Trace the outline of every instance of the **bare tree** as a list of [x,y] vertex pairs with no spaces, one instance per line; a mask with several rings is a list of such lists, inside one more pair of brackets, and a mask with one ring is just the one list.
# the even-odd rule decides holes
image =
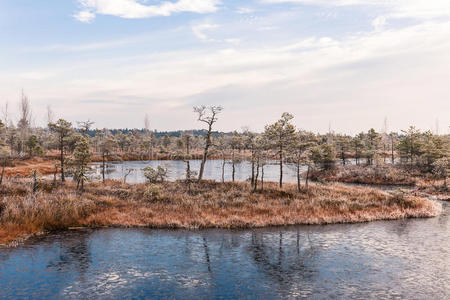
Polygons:
[[77,121],[77,124],[81,131],[83,135],[87,135],[85,134],[90,130],[92,126],[95,122],[89,120],[89,119],[86,121]]
[[205,136],[205,144],[204,151],[200,168],[198,179],[198,181],[202,181],[206,161],[208,156],[208,151],[212,144],[211,140],[212,128],[214,123],[218,121],[217,115],[224,109],[220,106],[211,106],[207,107],[203,105],[201,106],[194,107],[194,111],[198,116],[198,121],[203,122],[207,124],[207,132]]
[[2,145],[1,135],[3,130],[3,126],[4,128],[5,126],[0,119],[0,157],[2,161],[1,171],[0,176],[0,185],[2,184],[5,171],[5,168],[7,163],[7,159],[9,155],[9,151],[7,149],[4,145]]
[[148,114],[145,114],[144,121],[144,129],[146,138],[144,143],[146,144],[144,145],[147,150],[149,159],[153,159],[153,150],[154,138],[153,134],[150,130],[150,120]]
[[182,139],[185,145],[186,149],[185,157],[186,167],[186,179],[190,178],[191,176],[190,161],[191,157],[190,153],[192,134],[188,133],[187,133],[182,136]]
[[52,110],[50,105],[47,105],[47,124],[52,123],[54,120],[54,114]]
[[4,125],[7,126],[9,126],[9,105],[8,101],[6,101],[4,107],[2,109],[2,117],[4,121]]
[[222,159],[221,168],[221,180],[223,184],[225,181],[225,166],[227,162],[227,156],[229,149],[230,142],[230,138],[226,135],[221,135],[217,140],[215,145],[217,150],[220,154]]
[[105,182],[106,164],[106,160],[114,150],[114,146],[116,145],[116,141],[111,137],[108,136],[102,140],[100,144],[100,150],[102,157],[102,180],[103,184]]
[[17,152],[21,153],[23,149],[31,124],[31,107],[29,99],[25,94],[23,90],[22,89],[21,102],[19,103],[20,117],[17,126],[20,131],[19,151]]
[[21,102],[19,103],[20,115],[20,119],[18,123],[19,128],[24,130],[28,129],[31,124],[31,115],[32,115],[31,111],[31,107],[29,99],[25,94],[23,90],[22,89]]
[[146,132],[149,132],[150,130],[150,122],[148,114],[145,114],[144,121],[144,128]]

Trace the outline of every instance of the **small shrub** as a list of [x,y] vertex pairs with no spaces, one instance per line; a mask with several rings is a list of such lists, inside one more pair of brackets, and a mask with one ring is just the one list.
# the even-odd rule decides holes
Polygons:
[[403,208],[413,207],[414,205],[414,201],[408,198],[405,192],[401,190],[396,190],[398,191],[391,192],[391,197],[389,201],[389,205],[397,205]]
[[167,179],[168,175],[168,169],[160,166],[159,165],[156,169],[149,166],[148,166],[142,169],[144,172],[144,176],[147,180],[147,181],[151,183],[155,183],[159,181],[163,182]]
[[149,185],[143,195],[145,200],[150,201],[159,201],[163,199],[161,191],[158,185],[152,184],[150,185]]
[[126,200],[131,198],[132,194],[128,189],[127,189],[118,188],[114,190],[113,193],[115,196],[122,200]]

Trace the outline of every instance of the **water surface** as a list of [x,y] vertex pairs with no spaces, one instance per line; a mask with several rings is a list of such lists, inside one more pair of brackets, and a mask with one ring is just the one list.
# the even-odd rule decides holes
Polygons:
[[[162,166],[168,169],[168,175],[170,180],[180,179],[184,179],[186,175],[186,162],[177,160],[154,160],[150,161],[136,161],[108,162],[106,172],[106,178],[110,179],[123,180],[124,176],[129,173],[126,177],[127,183],[140,183],[145,182],[144,172],[142,169],[147,166],[153,167]],[[222,160],[208,160],[205,166],[204,179],[222,181]],[[247,161],[243,161],[235,164],[235,181],[242,181],[248,180],[251,176],[251,163]],[[272,161],[264,167],[264,181],[279,181],[279,166],[276,161]],[[296,168],[292,164],[287,164],[283,166],[283,182],[297,182]],[[232,167],[231,163],[227,162],[224,169],[224,177],[225,181],[232,181]],[[200,160],[190,160],[190,166],[192,171],[198,171],[200,168]],[[101,174],[101,163],[93,163],[95,177],[100,178]],[[302,167],[301,172],[307,169]]]
[[93,298],[97,299],[162,298],[191,299],[217,298],[226,299],[274,298],[359,299],[450,299],[450,206],[445,202],[443,214],[435,218],[317,226],[296,226],[233,231],[229,230],[198,230],[105,229],[62,232],[34,238],[17,248],[0,250],[0,298],[81,299]]

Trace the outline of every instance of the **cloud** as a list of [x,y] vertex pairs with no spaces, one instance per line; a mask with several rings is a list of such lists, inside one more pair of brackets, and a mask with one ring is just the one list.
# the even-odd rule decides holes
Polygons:
[[[137,57],[130,57],[126,60],[99,60],[70,62],[71,68],[61,66],[55,71],[59,76],[50,80],[24,81],[35,98],[55,100],[66,94],[65,111],[73,118],[81,118],[86,111],[104,111],[105,103],[94,102],[99,99],[109,102],[117,113],[112,117],[106,114],[99,114],[97,122],[103,126],[138,126],[141,122],[135,124],[132,116],[146,109],[159,112],[158,128],[176,128],[196,126],[183,121],[184,107],[189,114],[192,103],[218,101],[226,107],[230,119],[224,122],[226,129],[232,129],[241,124],[246,114],[256,115],[249,125],[260,129],[268,119],[276,118],[280,111],[287,108],[301,120],[307,121],[307,129],[326,129],[329,120],[337,120],[332,124],[342,124],[338,129],[351,132],[357,123],[361,127],[378,125],[370,122],[375,118],[381,122],[387,110],[403,126],[414,123],[419,126],[424,124],[413,121],[435,111],[448,111],[447,96],[447,85],[450,44],[450,23],[429,23],[393,30],[375,31],[363,35],[359,34],[343,39],[333,39],[326,37],[312,37],[281,45],[268,45],[264,47],[235,48],[218,45],[216,50],[204,47],[196,50],[180,50]],[[183,109],[177,109],[181,119],[172,124],[163,117],[173,113],[173,106],[169,103],[185,104]],[[10,81],[18,75],[5,73],[2,79],[4,89],[19,84]],[[146,99],[139,108],[123,105],[124,99]],[[30,70],[26,77],[37,78],[42,70]],[[124,112],[124,106],[129,112],[129,118],[119,115]],[[79,99],[85,99],[83,106],[78,105]],[[344,120],[354,120],[346,126]],[[116,125],[114,120],[125,120]],[[442,121],[447,121],[448,117],[441,116]],[[234,114],[240,118],[231,119]],[[415,111],[423,112],[420,116]]]
[[94,18],[95,20],[95,14],[91,12],[88,10],[83,10],[74,15],[74,18],[81,22],[87,23],[91,23]]
[[22,50],[26,53],[34,53],[57,52],[74,52],[91,51],[103,49],[107,48],[118,47],[138,42],[138,39],[118,39],[120,40],[107,41],[103,42],[80,44],[55,44],[46,46],[38,47],[26,48]]
[[210,31],[219,27],[219,25],[215,24],[208,23],[205,23],[201,24],[197,24],[192,26],[191,28],[194,35],[199,39],[205,41],[215,41],[212,39],[208,38],[207,34],[204,32],[209,31]]
[[130,19],[148,18],[158,16],[169,16],[174,13],[187,12],[199,13],[203,14],[216,12],[218,10],[219,0],[179,0],[175,2],[164,1],[154,5],[146,5],[141,3],[137,0],[77,0],[82,10],[73,16],[81,22],[91,22],[97,14],[110,15]]
[[372,21],[372,25],[373,25],[375,30],[381,30],[386,24],[386,17],[384,16],[379,16]]
[[450,16],[450,1],[446,0],[260,0],[264,3],[296,3],[308,5],[331,6],[374,6],[386,9],[388,18],[407,18],[424,19],[424,20]]
[[256,10],[252,8],[246,7],[239,7],[236,11],[236,13],[241,14],[247,14],[254,13]]
[[[298,29],[278,17],[275,21],[258,23],[250,29],[208,16],[202,23],[192,23],[174,32],[163,31],[153,42],[138,40],[143,45],[160,45],[169,40],[177,43],[148,51],[136,51],[135,44],[116,55],[94,56],[74,54],[72,60],[38,61],[31,66],[16,66],[17,72],[0,71],[0,97],[25,86],[44,109],[50,101],[71,120],[83,119],[87,112],[96,112],[96,121],[99,126],[142,126],[142,121],[135,118],[145,111],[155,112],[155,123],[158,129],[190,128],[198,125],[190,122],[191,105],[201,103],[219,103],[227,108],[223,121],[225,129],[233,129],[245,124],[260,130],[270,120],[277,118],[282,111],[288,110],[295,114],[299,127],[316,130],[327,130],[329,120],[333,121],[333,129],[350,132],[370,126],[379,129],[385,115],[394,122],[390,128],[407,127],[410,123],[424,128],[429,117],[432,123],[439,112],[441,121],[449,123],[449,117],[443,114],[449,110],[447,79],[450,75],[450,36],[450,22],[444,19],[428,20],[421,22],[395,22],[386,16],[395,10],[376,10],[369,19],[376,30],[361,31],[357,26],[352,33],[336,34],[332,31],[312,30],[300,34]],[[88,51],[137,43],[132,36],[126,39],[109,40],[77,45],[50,45],[41,51]],[[272,38],[278,34],[269,31],[252,37],[246,30],[260,31],[263,25],[268,30],[278,28],[296,32],[286,38]],[[188,47],[184,47],[179,38],[188,36]],[[202,43],[191,43],[194,34]],[[343,1],[333,1],[342,5]]]

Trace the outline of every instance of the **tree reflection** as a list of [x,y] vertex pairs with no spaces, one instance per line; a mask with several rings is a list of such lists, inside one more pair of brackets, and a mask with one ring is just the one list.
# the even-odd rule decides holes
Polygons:
[[317,271],[314,265],[318,254],[318,249],[313,246],[308,234],[301,235],[297,230],[295,241],[289,233],[288,238],[281,230],[276,241],[273,234],[265,234],[256,232],[252,232],[251,243],[249,249],[251,256],[256,264],[267,277],[277,282],[281,291],[287,291],[293,288],[302,289],[303,287],[308,288],[309,283],[312,283],[314,276]]
[[59,241],[60,253],[58,257],[54,260],[52,260],[48,263],[47,268],[54,269],[59,272],[68,271],[69,269],[78,272],[82,278],[87,271],[92,262],[91,255],[89,248],[89,232],[78,232],[71,238],[64,238]]
[[203,246],[205,253],[205,259],[209,274],[210,272],[211,274],[211,264],[209,252],[208,243],[205,237],[203,236],[202,235],[203,242]]

